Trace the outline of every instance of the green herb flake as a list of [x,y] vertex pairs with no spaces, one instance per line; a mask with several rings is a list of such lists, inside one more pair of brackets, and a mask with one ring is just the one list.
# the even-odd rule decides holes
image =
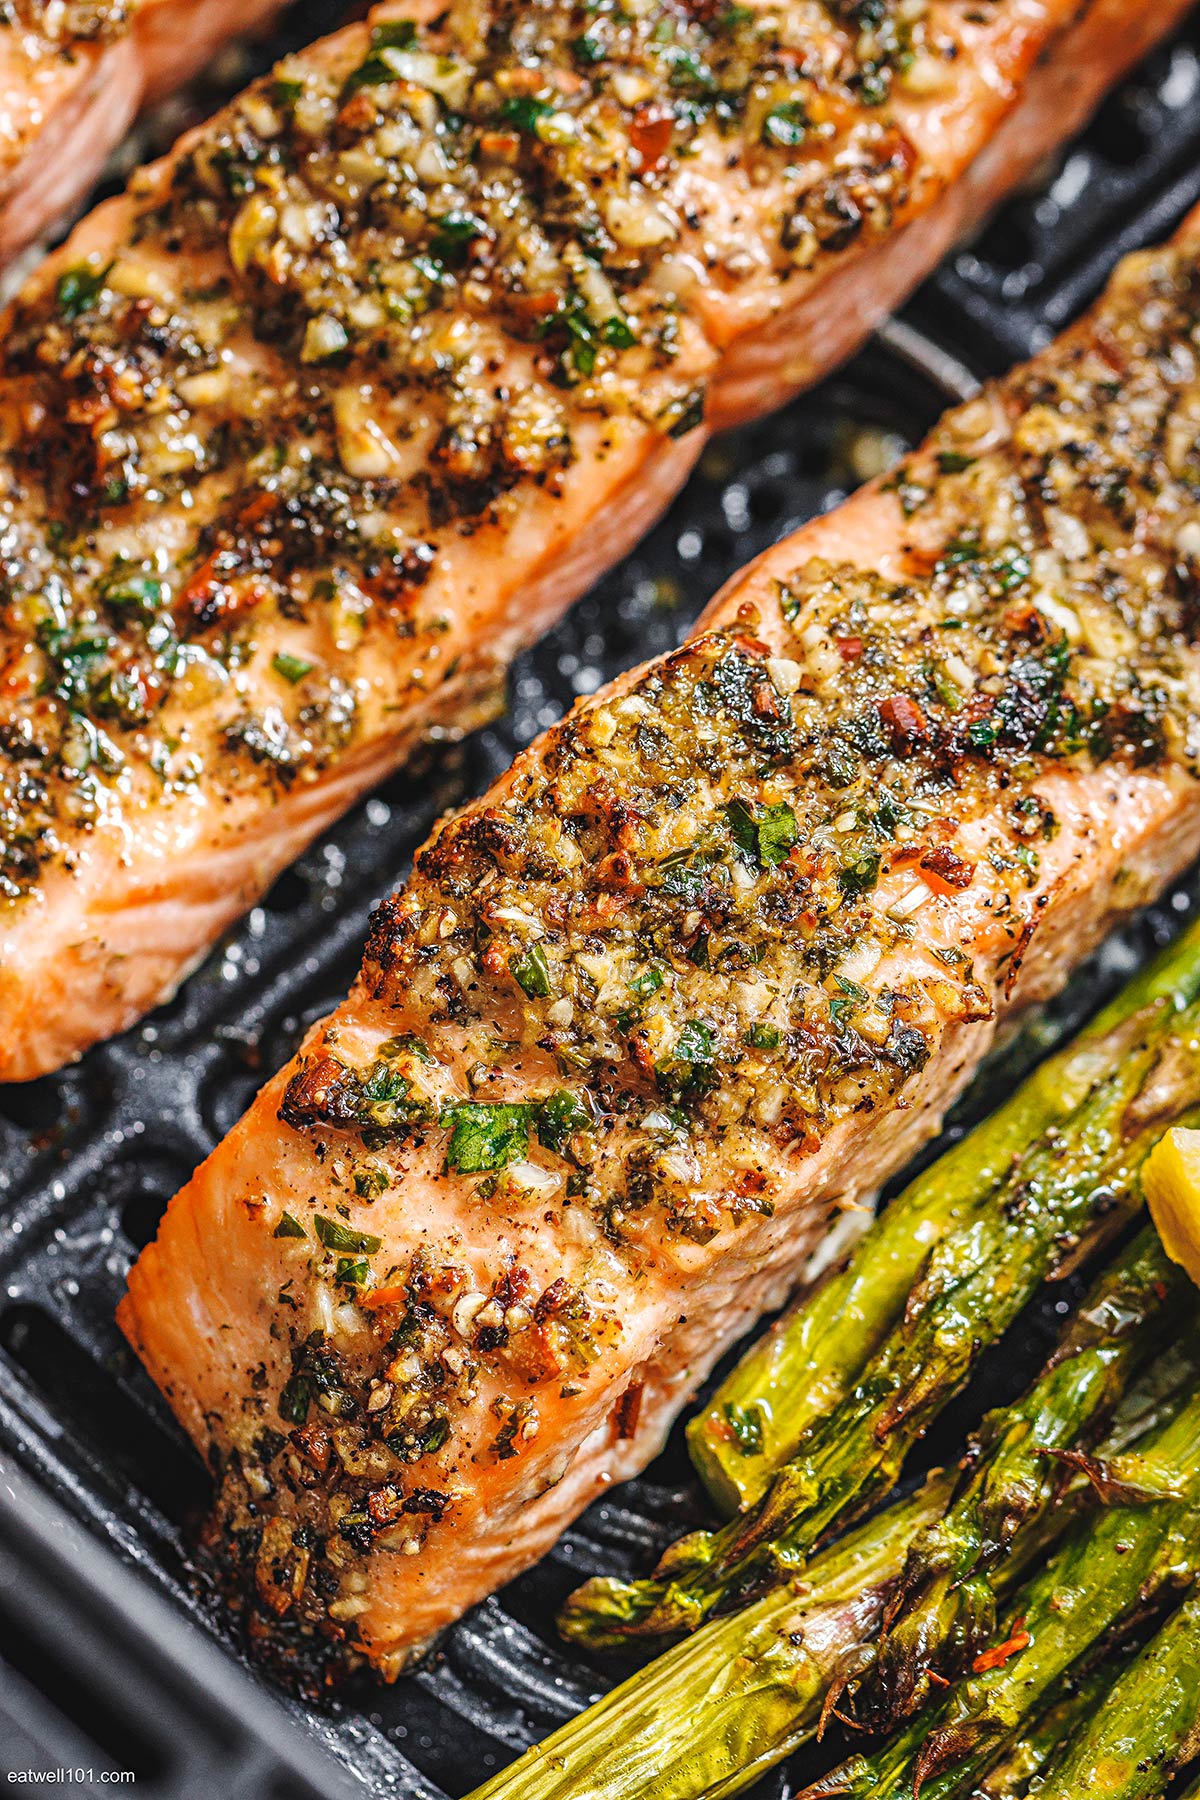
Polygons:
[[536,135],[539,122],[554,110],[549,103],[527,95],[514,95],[506,98],[499,109],[498,118],[524,132]]
[[463,1173],[478,1173],[500,1169],[527,1153],[532,1107],[517,1103],[502,1104],[463,1102],[444,1109],[440,1122],[452,1128],[445,1159],[445,1168]]
[[510,968],[514,978],[527,996],[531,998],[549,998],[553,991],[550,969],[544,949],[540,943],[534,943],[525,952],[510,959]]
[[765,867],[773,867],[784,861],[798,837],[797,821],[793,809],[785,803],[778,803],[765,808],[758,826],[758,843],[760,859]]
[[761,133],[763,142],[774,147],[795,148],[804,143],[808,129],[808,117],[804,107],[799,101],[786,101],[776,105],[767,113],[763,121]]
[[756,1405],[744,1407],[732,1401],[726,1403],[723,1410],[726,1422],[742,1456],[746,1457],[763,1455],[764,1446],[763,1417],[760,1408]]
[[593,1122],[591,1116],[576,1094],[565,1088],[554,1092],[537,1106],[535,1128],[540,1142],[546,1147],[558,1153],[562,1152],[572,1134],[590,1128]]
[[745,1034],[745,1041],[750,1047],[767,1050],[778,1048],[781,1041],[781,1034],[778,1028],[772,1025],[761,1023],[754,1023]]
[[694,1064],[711,1064],[715,1051],[715,1038],[713,1028],[702,1021],[692,1019],[685,1023],[678,1038],[675,1051],[677,1059]]
[[443,265],[458,265],[465,260],[469,247],[475,240],[490,235],[487,223],[474,213],[456,210],[444,214],[434,219],[435,231],[430,243],[430,249]]
[[418,1061],[427,1066],[436,1066],[436,1059],[425,1042],[414,1034],[405,1033],[387,1040],[380,1045],[379,1054],[382,1059],[391,1060],[403,1054],[411,1055]]
[[343,96],[348,97],[362,87],[385,84],[396,81],[399,77],[396,69],[384,53],[388,50],[404,50],[412,48],[417,39],[417,28],[413,20],[401,19],[385,22],[372,28],[369,55],[347,78],[343,88]]
[[624,349],[633,347],[638,340],[628,321],[622,315],[613,315],[605,321],[601,334],[605,343],[613,348]]
[[122,612],[140,614],[147,617],[152,616],[163,603],[164,593],[162,582],[156,578],[143,575],[130,574],[123,576],[115,576],[105,583],[102,590],[103,601],[110,607]]
[[771,804],[757,812],[743,800],[735,799],[724,809],[727,826],[740,852],[750,861],[765,869],[777,866],[784,861],[798,838],[798,827],[794,810],[786,803]]
[[274,672],[291,685],[295,685],[312,671],[313,664],[293,654],[281,651],[274,654],[271,660],[271,666]]
[[421,1429],[419,1435],[422,1455],[430,1455],[445,1445],[450,1435],[450,1423],[448,1417],[440,1416]]
[[658,422],[672,439],[681,439],[704,422],[706,391],[702,385],[669,402],[658,415]]
[[371,1164],[356,1170],[353,1177],[353,1184],[356,1195],[369,1201],[374,1199],[386,1191],[389,1181],[387,1173],[377,1165]]
[[373,49],[389,48],[408,49],[415,45],[418,33],[416,23],[413,19],[402,18],[387,21],[374,26],[371,33],[371,44]]
[[302,1224],[289,1212],[284,1210],[272,1234],[276,1239],[286,1239],[305,1238],[307,1234]]
[[873,890],[878,882],[881,863],[879,855],[873,852],[864,852],[841,868],[837,875],[838,886],[844,898],[855,898]]
[[382,1241],[380,1237],[357,1231],[345,1223],[317,1213],[314,1218],[314,1227],[319,1240],[326,1249],[353,1254],[372,1255],[380,1249]]
[[289,1423],[299,1426],[305,1423],[313,1395],[311,1382],[304,1374],[294,1374],[285,1385],[280,1394],[277,1409],[280,1416]]
[[111,266],[111,262],[99,271],[81,263],[65,271],[59,276],[56,286],[56,300],[59,313],[66,319],[73,320],[94,308],[103,292]]

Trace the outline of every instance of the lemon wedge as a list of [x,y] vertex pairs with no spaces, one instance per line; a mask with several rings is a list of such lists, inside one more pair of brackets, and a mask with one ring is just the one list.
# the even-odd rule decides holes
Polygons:
[[1142,1175],[1143,1186],[1150,1212],[1167,1255],[1185,1269],[1194,1282],[1200,1285],[1200,1130],[1176,1127],[1169,1130],[1154,1147],[1143,1166]]

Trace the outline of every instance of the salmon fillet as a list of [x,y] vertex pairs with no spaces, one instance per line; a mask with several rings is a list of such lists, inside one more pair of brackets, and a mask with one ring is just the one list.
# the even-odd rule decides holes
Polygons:
[[430,734],[462,729],[494,705],[504,666],[643,531],[685,479],[707,432],[776,404],[846,354],[983,210],[1079,123],[1107,83],[1186,10],[1181,0],[1149,10],[1130,0],[969,0],[640,8],[625,14],[526,0],[452,6],[426,0],[294,56],[88,220],[26,289],[0,332],[0,487],[5,581],[0,683],[0,1079],[25,1079],[56,1066],[153,1007],[311,838]]
[[1047,997],[1117,918],[1149,900],[1200,850],[1200,212],[1171,247],[1128,259],[1093,315],[1042,356],[959,409],[894,473],[776,547],[728,584],[684,646],[576,706],[486,797],[443,824],[420,854],[410,883],[377,911],[358,982],[175,1199],[131,1275],[120,1325],[221,1481],[209,1544],[264,1643],[365,1657],[386,1675],[463,1609],[535,1560],[586,1502],[643,1466],[718,1355],[785,1294],[835,1213],[877,1187],[931,1135],[1012,1009]]
[[110,152],[116,147],[142,107],[185,83],[226,43],[255,31],[281,9],[284,0],[66,0],[15,0],[4,11],[0,32],[0,263],[6,260],[65,217],[96,181]]

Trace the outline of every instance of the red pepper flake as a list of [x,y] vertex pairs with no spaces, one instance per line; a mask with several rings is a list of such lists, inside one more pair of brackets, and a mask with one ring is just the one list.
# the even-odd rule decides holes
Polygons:
[[610,890],[642,891],[642,885],[637,878],[637,866],[632,857],[624,850],[618,850],[603,858],[596,866],[596,880]]
[[386,1526],[399,1516],[403,1508],[402,1496],[394,1486],[388,1484],[374,1491],[367,1496],[367,1509],[372,1522],[379,1527]]
[[294,1432],[291,1440],[304,1458],[318,1473],[324,1474],[328,1468],[333,1445],[329,1434],[320,1424],[309,1424]]
[[976,866],[960,857],[948,845],[939,845],[930,850],[921,858],[918,873],[935,894],[945,895],[970,887]]
[[976,1657],[971,1665],[973,1673],[980,1674],[1003,1666],[1013,1657],[1028,1648],[1032,1641],[1031,1635],[1024,1628],[1024,1618],[1018,1618],[1015,1622],[1012,1635],[1002,1643],[989,1648]]
[[837,636],[834,641],[839,654],[845,662],[851,662],[857,660],[863,653],[864,646],[862,638],[858,636]]
[[406,1304],[408,1296],[406,1285],[398,1283],[378,1287],[366,1293],[360,1292],[356,1297],[356,1303],[363,1309],[370,1311]]
[[1048,629],[1044,615],[1029,601],[1024,600],[1007,607],[1003,615],[1003,624],[1010,634],[1030,637],[1035,641],[1044,640],[1048,635]]
[[919,842],[899,847],[890,857],[890,867],[895,870],[903,870],[919,862],[925,853],[923,847]]
[[558,1277],[543,1292],[533,1308],[536,1323],[541,1323],[556,1314],[569,1298],[569,1285],[564,1277]]
[[898,749],[906,750],[925,741],[930,735],[929,724],[919,704],[908,695],[896,694],[882,702],[879,708],[880,718],[888,728]]
[[629,130],[630,142],[639,159],[642,172],[652,172],[660,166],[670,148],[675,124],[673,112],[650,105],[643,105],[638,108],[631,122]]

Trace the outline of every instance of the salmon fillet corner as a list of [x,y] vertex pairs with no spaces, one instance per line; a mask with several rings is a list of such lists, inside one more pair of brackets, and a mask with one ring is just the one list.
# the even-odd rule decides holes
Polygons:
[[0,26],[0,265],[67,216],[100,175],[104,165],[143,106],[181,86],[227,44],[267,24],[285,0],[90,0],[62,5],[55,0],[16,0]]

